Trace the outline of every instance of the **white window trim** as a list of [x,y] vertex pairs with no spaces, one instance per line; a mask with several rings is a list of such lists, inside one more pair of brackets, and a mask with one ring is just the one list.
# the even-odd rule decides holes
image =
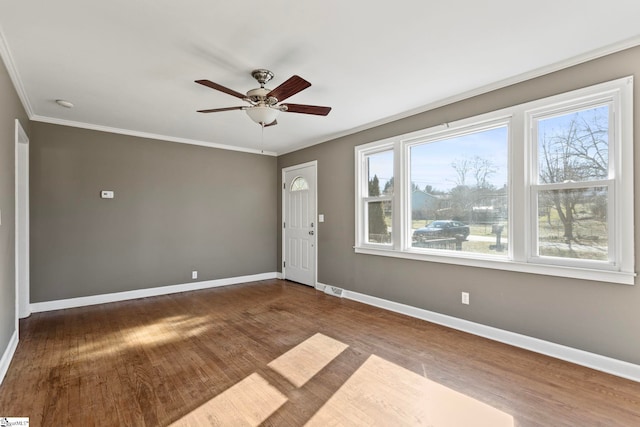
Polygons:
[[365,196],[368,192],[368,172],[366,160],[368,156],[387,151],[394,150],[394,144],[392,140],[384,140],[361,146],[356,155],[356,169],[358,178],[355,180],[356,204],[356,217],[362,219],[356,222],[356,242],[361,242],[361,247],[385,250],[391,249],[398,250],[398,240],[395,231],[392,231],[391,240],[391,244],[377,243],[368,242],[366,235],[368,227],[365,205],[369,202],[382,201],[392,201],[392,230],[396,230],[397,214],[397,203],[398,197],[395,197],[396,183],[394,177],[394,193],[391,195],[382,195],[373,197]]
[[[355,147],[356,195],[356,232],[354,249],[356,253],[418,260],[441,263],[529,273],[560,277],[633,285],[635,281],[633,190],[633,76],[627,77],[446,124]],[[622,170],[622,177],[609,177],[608,188],[613,191],[615,217],[611,216],[614,230],[610,230],[615,246],[612,251],[618,263],[581,260],[561,260],[532,256],[535,234],[531,228],[521,234],[520,239],[510,239],[508,257],[411,248],[411,233],[406,226],[410,214],[409,175],[409,147],[429,140],[442,139],[448,134],[481,130],[483,126],[489,128],[501,123],[509,123],[509,228],[515,230],[535,226],[532,216],[532,187],[537,169],[533,159],[537,144],[530,140],[532,122],[536,112],[573,107],[580,103],[599,102],[610,98],[614,104],[615,129],[620,131],[613,136],[617,139],[609,153],[616,176]],[[365,156],[392,148],[394,152],[393,242],[391,246],[364,244],[362,183],[366,182],[364,162]]]

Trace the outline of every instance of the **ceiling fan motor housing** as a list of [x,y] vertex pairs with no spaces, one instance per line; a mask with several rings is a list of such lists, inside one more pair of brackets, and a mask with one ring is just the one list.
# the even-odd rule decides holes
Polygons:
[[252,89],[247,92],[247,97],[254,103],[262,105],[266,105],[271,106],[275,105],[278,101],[275,97],[267,97],[266,95],[271,92],[271,90],[263,87],[260,88]]

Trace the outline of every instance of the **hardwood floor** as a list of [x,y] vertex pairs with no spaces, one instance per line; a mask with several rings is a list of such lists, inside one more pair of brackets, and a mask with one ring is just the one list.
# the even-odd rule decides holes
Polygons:
[[640,426],[640,384],[412,318],[327,295],[305,286],[279,280],[271,280],[227,287],[32,315],[21,322],[21,340],[0,392],[0,416],[30,417],[30,426],[93,426],[272,425],[276,426],[327,425],[376,425]]

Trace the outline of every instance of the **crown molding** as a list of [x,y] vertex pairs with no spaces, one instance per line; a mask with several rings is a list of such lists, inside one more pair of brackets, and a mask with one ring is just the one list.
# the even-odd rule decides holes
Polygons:
[[12,82],[25,111],[30,119],[32,118],[34,114],[25,89],[18,72],[9,47],[1,27],[0,28],[0,56],[4,63],[10,78]]
[[170,136],[105,126],[88,123],[67,120],[37,115],[34,112],[19,74],[9,47],[1,27],[0,28],[0,57],[3,61],[15,89],[29,119],[35,121],[86,129],[112,133],[144,138],[195,145],[232,151],[236,151],[271,156],[278,156],[275,152],[252,149],[210,142]]
[[593,60],[640,45],[640,35],[632,38],[597,49],[533,70],[474,89],[441,99],[417,108],[384,118],[331,135],[316,142],[312,142],[289,150],[278,152],[278,155],[283,155],[354,134],[416,115],[477,96],[520,83]]
[[269,151],[264,151],[210,142],[170,136],[145,132],[93,124],[49,117],[37,115],[33,115],[30,119],[34,121],[65,126],[118,134],[143,138],[172,142],[195,145],[232,151],[236,151],[269,156],[277,156],[277,153]]
[[335,133],[320,140],[278,152],[270,152],[184,138],[163,135],[66,120],[36,115],[33,110],[16,67],[7,42],[0,26],[0,56],[4,62],[11,80],[30,120],[100,131],[159,140],[189,144],[234,151],[273,156],[283,155],[380,126],[480,95],[577,65],[611,54],[640,45],[640,35],[579,55],[524,73],[471,90],[438,100],[429,104],[343,131]]

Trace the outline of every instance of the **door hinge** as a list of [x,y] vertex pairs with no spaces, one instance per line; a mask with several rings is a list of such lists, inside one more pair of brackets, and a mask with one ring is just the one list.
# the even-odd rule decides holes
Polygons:
[[286,261],[283,261],[283,268],[286,268]]
[[283,183],[283,189],[286,189],[286,183]]
[[286,222],[283,222],[283,228],[286,228]]

